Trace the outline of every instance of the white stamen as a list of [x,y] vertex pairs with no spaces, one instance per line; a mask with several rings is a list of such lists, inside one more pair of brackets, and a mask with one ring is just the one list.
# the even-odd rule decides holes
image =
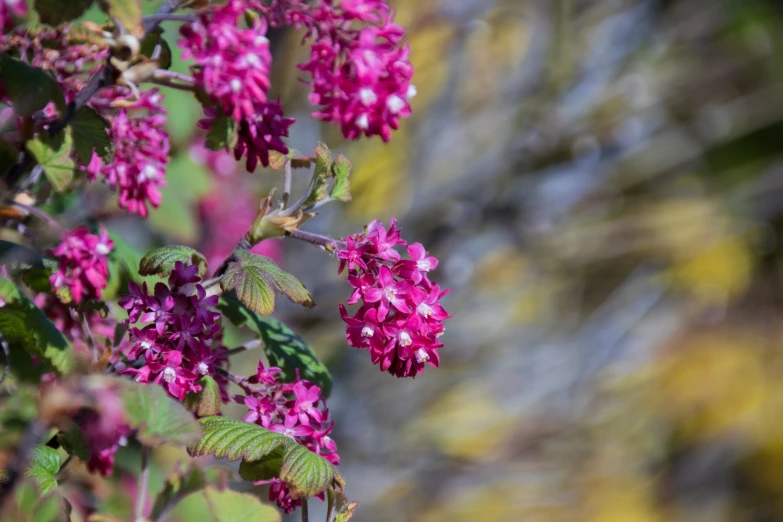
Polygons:
[[407,331],[402,331],[399,335],[399,342],[401,346],[409,346],[412,344],[412,340],[410,336]]
[[300,403],[300,409],[304,411],[307,411],[313,408],[313,407],[312,403],[308,401],[303,401],[305,402]]
[[387,107],[392,114],[396,114],[405,107],[405,102],[400,97],[395,95],[392,95],[387,98],[386,103]]
[[235,78],[231,80],[230,84],[231,88],[234,92],[238,92],[242,89],[242,84],[240,80]]
[[197,367],[198,371],[201,375],[206,375],[208,372],[209,368],[207,364],[203,362],[200,362]]
[[397,291],[393,288],[385,288],[384,291],[384,295],[387,300],[392,301],[395,299]]
[[357,118],[355,123],[357,127],[363,130],[366,130],[369,126],[369,119],[367,115],[368,114],[362,114]]
[[410,84],[407,90],[406,94],[406,98],[409,100],[416,96],[417,94],[417,89],[414,84]]
[[128,442],[128,441],[127,437],[123,435],[118,440],[118,445],[121,446],[127,446]]
[[259,59],[256,55],[252,54],[248,54],[245,58],[247,62],[248,63],[253,67],[258,68],[261,64],[261,63]]
[[445,328],[444,326],[443,330],[437,333],[436,334],[436,338],[438,338],[442,336],[445,332]]
[[142,341],[140,344],[140,346],[146,350],[150,348],[152,345],[152,343],[148,341]]
[[157,169],[152,165],[147,165],[142,170],[139,176],[139,181],[142,182],[149,180],[157,179]]
[[418,270],[427,272],[431,270],[431,262],[427,259],[423,259],[425,260],[421,260],[417,261],[417,266]]
[[422,315],[425,317],[429,317],[433,314],[433,310],[429,305],[425,303],[422,303],[417,306],[417,311]]
[[367,325],[362,328],[361,335],[364,337],[369,338],[373,336],[375,332],[375,329],[371,326],[367,326]]
[[374,104],[377,100],[377,95],[371,89],[367,88],[362,88],[360,91],[360,98],[363,105],[368,106]]
[[164,380],[169,383],[175,380],[176,378],[176,372],[173,368],[169,367],[166,367],[163,373],[164,375]]
[[430,358],[428,354],[427,354],[425,350],[420,348],[420,349],[416,351],[416,355],[417,361],[421,363],[426,361]]
[[101,242],[96,245],[96,252],[99,254],[103,255],[107,255],[110,251],[110,249],[106,243]]
[[269,42],[268,38],[262,35],[260,35],[255,38],[254,43],[256,46],[267,45]]

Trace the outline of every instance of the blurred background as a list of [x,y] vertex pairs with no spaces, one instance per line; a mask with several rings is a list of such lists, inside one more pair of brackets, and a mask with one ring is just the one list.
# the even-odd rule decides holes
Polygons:
[[[359,522],[534,522],[783,521],[783,329],[781,325],[783,196],[783,3],[771,0],[390,0],[408,33],[418,95],[413,101],[414,117],[404,121],[388,146],[377,139],[346,143],[338,132],[310,120],[306,92],[292,65],[307,56],[296,33],[273,34],[276,69],[272,81],[289,116],[298,118],[289,145],[307,154],[319,139],[354,162],[351,204],[329,206],[304,229],[337,237],[356,232],[369,220],[398,217],[408,241],[424,243],[442,262],[432,279],[453,290],[444,303],[450,312],[439,369],[429,368],[415,380],[398,380],[372,366],[366,353],[346,346],[337,305],[351,294],[333,259],[294,239],[262,246],[309,287],[319,306],[309,311],[278,300],[277,315],[311,343],[333,372],[335,384],[330,403],[349,498],[362,502],[353,519]],[[139,250],[170,241],[200,246],[215,264],[230,251],[249,225],[261,196],[283,179],[279,170],[246,174],[229,158],[206,156],[193,129],[201,113],[186,93],[167,93],[172,139],[176,150],[162,207],[146,223],[118,214],[107,222]],[[259,353],[246,353],[233,369],[252,374]],[[163,471],[178,457],[161,449],[155,459]],[[247,333],[228,331],[226,345],[243,342]],[[309,175],[298,170],[295,180],[302,189]],[[313,520],[326,510],[316,501]]]

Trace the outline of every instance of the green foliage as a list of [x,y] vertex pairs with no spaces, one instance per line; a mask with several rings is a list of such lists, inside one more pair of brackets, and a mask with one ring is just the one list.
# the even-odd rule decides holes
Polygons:
[[330,199],[346,202],[351,200],[349,177],[352,167],[350,162],[344,155],[339,154],[332,165],[332,174],[334,178],[334,182],[330,194]]
[[90,6],[94,0],[70,0],[66,1],[60,0],[35,0],[34,7],[37,12],[42,23],[53,25],[57,25],[65,23],[80,17]]
[[175,471],[165,480],[163,488],[157,496],[153,505],[150,517],[153,520],[160,520],[167,511],[186,496],[206,488],[207,480],[203,471],[193,465],[192,467],[185,471]]
[[192,265],[198,265],[198,276],[203,276],[207,270],[207,262],[205,257],[200,253],[192,248],[180,245],[172,245],[155,249],[147,253],[141,260],[138,266],[139,274],[144,276],[153,275],[168,276],[174,268],[175,263],[179,261],[183,263],[187,266]]
[[326,490],[338,476],[332,464],[319,455],[298,444],[290,438],[257,425],[234,419],[223,417],[206,417],[199,420],[204,430],[203,439],[187,449],[192,456],[212,455],[216,458],[226,458],[230,461],[242,460],[250,463],[271,457],[276,460],[277,452],[282,448],[281,468],[279,477],[288,485],[294,498],[310,497]]
[[315,156],[315,167],[307,197],[303,205],[305,208],[329,197],[329,179],[331,175],[332,160],[331,153],[326,145],[319,142],[317,146],[314,150]]
[[9,98],[16,114],[22,116],[30,116],[45,107],[50,101],[54,101],[58,108],[62,109],[66,106],[63,94],[54,78],[49,74],[41,69],[35,68],[5,54],[0,54],[0,81],[3,85],[5,92]]
[[88,165],[94,150],[105,162],[111,158],[113,146],[107,132],[108,122],[90,107],[84,106],[75,113],[69,124],[72,132],[74,150],[79,161],[83,165]]
[[162,29],[158,28],[151,32],[142,40],[141,45],[140,53],[150,59],[159,45],[159,53],[156,59],[158,68],[163,69],[169,69],[172,64],[172,51],[166,39],[162,38]]
[[221,116],[214,119],[207,134],[205,144],[208,149],[216,151],[224,150],[229,151],[235,147],[238,139],[238,131],[236,123],[233,119],[225,116]]
[[285,295],[292,301],[307,307],[314,307],[314,302],[309,292],[300,281],[290,274],[282,270],[274,261],[269,258],[243,251],[239,251],[235,254],[238,259],[230,264],[220,281],[220,285],[224,292],[235,291],[238,298],[249,308],[257,313],[264,315],[270,315],[274,308],[274,296],[273,287],[279,292]]
[[36,446],[31,453],[29,466],[26,472],[26,477],[32,479],[37,485],[40,495],[44,496],[55,490],[58,486],[56,478],[61,462],[60,455],[56,449],[46,446]]
[[5,303],[0,314],[0,332],[8,343],[12,354],[11,366],[14,367],[15,352],[24,351],[31,355],[39,355],[46,365],[59,372],[66,373],[73,367],[73,351],[71,346],[58,330],[34,304],[24,296],[18,288],[10,281],[0,276],[0,297]]
[[131,427],[138,430],[136,437],[142,443],[149,446],[155,446],[165,442],[175,445],[183,446],[199,439],[201,431],[198,425],[189,411],[182,405],[169,396],[165,390],[159,386],[150,386],[122,379],[114,379],[119,383],[126,414]]
[[327,500],[328,504],[326,522],[348,522],[352,517],[355,510],[359,503],[349,501],[342,492],[331,488],[327,490]]
[[34,484],[25,481],[15,489],[12,501],[6,502],[4,506],[0,506],[0,520],[18,522],[61,522],[70,518],[64,500],[57,492],[42,499]]
[[56,191],[61,192],[67,189],[73,179],[75,164],[71,156],[73,141],[70,131],[67,129],[50,136],[46,133],[41,133],[34,139],[27,142],[27,149],[41,166],[47,179]]
[[69,429],[59,432],[57,436],[58,441],[65,450],[71,455],[73,455],[85,461],[89,459],[91,454],[91,450],[84,437],[82,431],[75,425]]
[[221,491],[208,486],[205,490],[205,496],[211,513],[215,518],[215,522],[279,522],[281,517],[278,511],[272,506],[264,504],[255,496],[226,489]]
[[222,402],[219,386],[213,377],[207,375],[201,378],[198,383],[202,387],[199,392],[192,392],[187,394],[183,402],[187,408],[193,412],[199,417],[203,417],[219,415]]
[[139,28],[142,18],[142,8],[140,0],[98,0],[102,10],[106,12],[109,16],[116,19],[126,31],[133,33]]
[[330,373],[326,367],[317,357],[311,346],[283,323],[271,316],[263,316],[254,312],[235,299],[223,297],[219,306],[224,315],[235,325],[248,327],[259,336],[264,343],[265,352],[270,364],[281,368],[283,378],[287,383],[295,380],[297,369],[302,378],[317,384],[322,390],[323,395],[328,398],[332,388],[332,381]]

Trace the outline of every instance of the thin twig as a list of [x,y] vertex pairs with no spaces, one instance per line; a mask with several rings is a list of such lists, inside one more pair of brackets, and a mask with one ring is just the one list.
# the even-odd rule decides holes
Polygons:
[[220,367],[216,367],[215,370],[219,373],[225,376],[228,380],[232,382],[241,388],[246,392],[251,394],[260,391],[254,387],[248,382],[246,378],[237,375],[225,369]]
[[264,342],[259,339],[255,339],[247,342],[235,348],[226,351],[225,354],[227,356],[232,356],[236,354],[262,347],[264,346]]
[[37,217],[59,232],[65,231],[65,228],[61,225],[54,219],[43,211],[35,207],[21,203],[16,202],[12,202],[11,205],[12,206],[36,216]]
[[312,244],[326,247],[327,246],[334,246],[338,247],[345,246],[343,242],[329,237],[300,230],[295,230],[287,234],[290,237],[311,243]]
[[149,450],[146,446],[142,446],[141,457],[141,469],[138,484],[138,488],[135,509],[135,518],[136,522],[145,522],[144,509],[146,502],[146,495],[148,486],[149,468],[148,464]]
[[288,203],[291,191],[292,179],[292,172],[291,159],[287,158],[285,162],[284,190],[282,196],[282,208],[285,208]]
[[[178,8],[186,0],[166,0],[156,11],[153,15],[143,18],[143,26],[145,35],[148,34],[158,26],[161,20],[160,17],[169,14]],[[158,16],[158,19],[154,18]]]
[[302,498],[301,513],[301,518],[302,522],[309,522],[308,503],[306,498],[304,498],[303,500]]
[[158,23],[168,21],[192,22],[197,21],[198,17],[194,15],[176,14],[154,14],[143,17],[142,21],[146,24],[156,22]]
[[82,327],[83,332],[86,340],[92,352],[93,356],[93,363],[98,361],[97,347],[94,339],[88,322],[86,316],[83,312],[79,311],[78,313]]
[[153,78],[156,79],[160,78],[165,79],[175,80],[191,85],[191,86],[195,84],[195,79],[191,76],[181,73],[173,71],[163,69],[159,69],[153,72]]

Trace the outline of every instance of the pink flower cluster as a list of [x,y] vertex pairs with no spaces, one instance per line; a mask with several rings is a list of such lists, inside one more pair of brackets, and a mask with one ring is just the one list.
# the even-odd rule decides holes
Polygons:
[[[449,315],[439,302],[450,290],[441,291],[438,285],[429,281],[427,274],[438,266],[438,260],[428,254],[420,243],[409,244],[401,238],[400,231],[396,227],[396,222],[393,218],[388,229],[376,221],[369,223],[364,232],[347,237],[343,243],[336,245],[337,256],[340,260],[339,273],[348,268],[348,282],[355,289],[346,303],[355,304],[361,300],[361,305],[356,315],[350,316],[342,303],[340,307],[342,319],[347,323],[346,338],[350,346],[369,350],[373,364],[380,364],[380,369],[398,377],[414,377],[423,371],[426,362],[436,367],[439,363],[438,349],[443,346],[438,340],[445,329],[443,322]],[[402,259],[396,246],[406,247],[410,259]]]
[[105,229],[101,226],[99,235],[92,234],[88,228],[81,226],[64,234],[61,243],[51,250],[50,254],[57,258],[58,266],[56,272],[50,276],[50,283],[55,291],[67,287],[71,294],[74,303],[78,303],[85,299],[100,299],[109,275],[107,256],[113,247],[113,242],[109,237]]
[[95,152],[86,170],[88,178],[92,183],[99,179],[118,191],[118,206],[146,218],[149,204],[157,208],[161,201],[160,187],[165,186],[165,169],[169,159],[169,139],[165,127],[167,112],[161,104],[163,98],[156,88],[139,92],[138,99],[129,99],[132,95],[127,88],[116,87],[101,91],[90,103],[105,116],[116,105],[123,106],[110,120],[109,137],[115,145],[114,158],[106,165]]
[[[250,411],[244,417],[244,421],[255,423],[268,429],[287,436],[328,460],[335,465],[339,465],[340,460],[334,440],[329,437],[334,425],[319,387],[308,381],[297,378],[293,383],[283,383],[279,381],[280,368],[273,367],[266,369],[262,361],[259,361],[257,374],[248,380],[249,384],[260,385],[256,388],[245,388],[249,395],[235,397],[235,401],[244,403]],[[301,500],[294,500],[290,495],[287,487],[278,478],[268,481],[259,481],[256,485],[270,483],[270,501],[274,501],[288,514],[301,504]],[[318,497],[323,499],[323,494]]]
[[13,27],[16,18],[25,16],[28,12],[25,0],[0,0],[0,22],[3,31],[7,30]]
[[237,160],[246,155],[246,168],[252,172],[259,162],[266,167],[269,162],[269,149],[285,154],[289,150],[281,138],[288,136],[288,129],[295,120],[283,117],[281,102],[267,99],[271,61],[269,42],[266,37],[267,25],[263,18],[257,18],[248,29],[237,26],[248,5],[244,0],[230,0],[224,5],[203,10],[196,22],[183,25],[180,30],[182,38],[177,44],[184,49],[183,58],[193,57],[196,65],[192,69],[197,88],[202,89],[217,107],[204,108],[207,118],[199,122],[200,128],[209,129],[220,114],[232,118],[238,125],[238,141],[234,153]]
[[312,115],[321,120],[338,124],[346,138],[355,139],[363,134],[368,137],[379,134],[387,143],[391,137],[391,130],[399,128],[399,119],[411,115],[410,99],[417,93],[411,82],[413,69],[408,60],[410,47],[402,44],[404,29],[393,22],[393,11],[384,0],[345,0],[340,2],[320,1],[312,5],[290,0],[274,2],[265,10],[275,24],[291,24],[306,28],[308,37],[312,42],[309,61],[297,66],[310,74],[311,102],[322,107]]
[[[146,283],[141,287],[132,281],[129,286],[130,294],[120,300],[119,305],[128,311],[129,335],[134,344],[127,354],[129,361],[138,361],[143,356],[143,365],[137,368],[132,365],[120,371],[124,374],[133,375],[136,381],[143,383],[153,382],[166,388],[171,395],[181,401],[188,392],[198,392],[202,387],[196,382],[203,376],[212,375],[221,386],[225,386],[227,380],[215,370],[226,361],[225,347],[221,344],[222,336],[221,314],[212,310],[218,303],[218,295],[207,297],[195,265],[187,266],[177,261],[167,283],[156,283],[153,295],[148,295]],[[136,323],[151,323],[140,328],[129,326]]]
[[117,390],[103,389],[99,393],[95,394],[96,408],[88,410],[77,417],[77,423],[80,427],[85,441],[91,452],[87,465],[88,470],[106,476],[111,475],[114,467],[115,455],[120,446],[127,444],[127,439],[132,433],[124,414],[125,408]]

